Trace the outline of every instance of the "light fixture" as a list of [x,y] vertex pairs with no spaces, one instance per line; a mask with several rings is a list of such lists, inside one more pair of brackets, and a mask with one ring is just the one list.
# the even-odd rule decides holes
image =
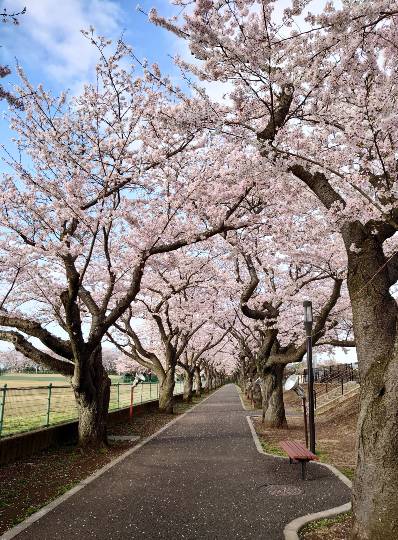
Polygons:
[[308,300],[303,301],[304,313],[304,325],[307,332],[307,336],[312,334],[311,333],[312,331],[313,319],[312,302]]

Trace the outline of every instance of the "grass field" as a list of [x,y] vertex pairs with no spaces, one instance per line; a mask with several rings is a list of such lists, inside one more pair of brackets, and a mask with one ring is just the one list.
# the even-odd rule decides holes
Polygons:
[[[60,375],[8,374],[0,377],[0,421],[2,416],[2,426],[0,423],[0,436],[6,436],[70,420],[77,418],[77,410],[72,389],[67,378]],[[118,376],[111,376],[112,382],[109,409],[113,410],[129,406],[131,399],[131,385],[121,383],[122,378]],[[157,383],[142,383],[135,388],[133,394],[133,403],[137,404],[156,399],[159,391]],[[176,383],[175,393],[182,393],[182,383]],[[5,384],[7,385],[5,393],[3,389]],[[52,382],[52,388],[48,387]]]
[[[58,374],[40,374],[18,373],[9,373],[11,374],[0,375],[0,387],[6,384],[10,388],[32,387],[37,386],[46,386],[51,383],[55,386],[62,386],[69,385],[69,378]],[[109,375],[113,383],[122,382],[122,376],[116,375]]]

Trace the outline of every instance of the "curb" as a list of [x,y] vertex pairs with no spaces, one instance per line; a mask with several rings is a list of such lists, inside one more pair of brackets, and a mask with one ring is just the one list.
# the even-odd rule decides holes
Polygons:
[[304,516],[297,518],[286,525],[283,531],[284,536],[285,540],[299,540],[299,536],[298,533],[301,528],[308,523],[316,520],[335,516],[342,513],[349,511],[351,508],[351,503],[347,503],[347,504],[327,510],[316,513],[304,515]]
[[[298,532],[303,526],[312,521],[337,515],[349,511],[351,508],[351,502],[326,510],[298,517],[287,524],[283,530],[284,540],[299,540]],[[250,416],[246,416],[247,420],[257,451],[262,454],[274,458],[282,460],[290,459],[283,456],[278,456],[265,452],[262,447]],[[352,487],[352,482],[342,473],[332,465],[324,463],[317,463],[317,465],[328,469],[342,482],[351,489]]]
[[176,423],[224,387],[222,386],[210,394],[199,403],[190,408],[190,409],[172,420],[153,434],[144,439],[132,448],[128,450],[91,475],[81,481],[74,487],[66,493],[55,499],[49,503],[20,523],[7,531],[0,537],[0,540],[9,540],[14,538],[33,524],[67,500],[113,467],[137,451],[164,431]]
[[[236,384],[235,383],[236,390],[237,388],[238,393],[242,406],[242,407],[245,411],[254,413],[260,409],[253,408],[251,407],[247,407],[243,400],[243,393],[240,387]],[[254,416],[256,415],[252,415],[250,416]]]
[[252,411],[255,409],[250,409],[246,407],[245,402],[244,404],[243,399],[241,394],[239,391],[239,396],[242,406],[242,408],[246,411]]

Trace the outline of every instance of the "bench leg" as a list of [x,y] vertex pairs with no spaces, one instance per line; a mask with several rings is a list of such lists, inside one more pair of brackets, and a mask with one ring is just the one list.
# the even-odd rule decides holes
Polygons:
[[302,480],[305,480],[306,478],[306,464],[307,462],[303,460],[302,462],[301,460],[301,464],[302,470],[301,468],[302,476]]

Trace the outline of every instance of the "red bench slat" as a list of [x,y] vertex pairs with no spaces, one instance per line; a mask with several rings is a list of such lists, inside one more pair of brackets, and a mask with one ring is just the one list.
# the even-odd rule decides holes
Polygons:
[[288,441],[280,441],[280,445],[282,449],[286,452],[291,459],[300,460],[318,460],[319,458],[298,441],[292,441],[286,440]]

